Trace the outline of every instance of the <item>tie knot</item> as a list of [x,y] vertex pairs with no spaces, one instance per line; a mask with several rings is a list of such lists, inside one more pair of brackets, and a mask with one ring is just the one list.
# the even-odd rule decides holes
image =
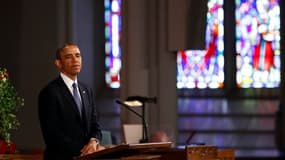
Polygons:
[[78,84],[74,83],[72,85],[74,89],[77,89],[77,85]]

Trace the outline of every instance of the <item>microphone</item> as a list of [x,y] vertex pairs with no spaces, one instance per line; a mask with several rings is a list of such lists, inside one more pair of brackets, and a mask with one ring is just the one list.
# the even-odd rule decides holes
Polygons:
[[144,143],[148,142],[148,126],[143,113],[143,115],[142,115],[137,112],[129,107],[129,106],[119,100],[115,100],[115,102],[123,106],[127,109],[135,114],[142,119],[143,130],[143,134],[142,134],[143,136],[141,140],[140,139],[140,143]]
[[156,103],[157,102],[157,98],[155,97],[150,97],[136,96],[131,96],[127,98],[127,101],[135,101],[135,100],[139,101],[143,103]]

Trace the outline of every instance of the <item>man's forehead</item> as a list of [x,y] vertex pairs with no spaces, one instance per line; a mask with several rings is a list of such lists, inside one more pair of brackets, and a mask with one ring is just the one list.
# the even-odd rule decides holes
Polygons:
[[64,52],[62,53],[80,53],[80,51],[78,47],[73,45],[68,46],[64,47],[62,51]]

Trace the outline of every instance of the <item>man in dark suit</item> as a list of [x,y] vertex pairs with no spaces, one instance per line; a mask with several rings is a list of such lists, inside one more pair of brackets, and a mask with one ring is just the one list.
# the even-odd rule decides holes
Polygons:
[[85,155],[104,148],[98,144],[102,136],[100,126],[98,123],[97,118],[96,110],[94,102],[94,96],[92,90],[77,80],[77,76],[80,72],[81,68],[81,55],[78,46],[74,44],[68,44],[57,50],[55,63],[61,74],[40,91],[38,102],[39,112],[39,117],[44,140],[46,145],[44,156],[44,160],[70,160],[76,156]]

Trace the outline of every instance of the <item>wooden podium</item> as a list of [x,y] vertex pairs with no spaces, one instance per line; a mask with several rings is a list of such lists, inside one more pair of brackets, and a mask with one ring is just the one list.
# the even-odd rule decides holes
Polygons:
[[201,160],[226,159],[230,159],[234,160],[234,150],[230,149],[224,150],[219,151],[216,145],[205,145],[189,146],[185,146],[185,149],[171,148],[171,142],[160,142],[158,143],[152,143],[130,144],[124,144],[111,147],[91,154],[84,156],[75,158],[74,160],[88,160],[109,159],[116,160],[114,159],[125,160]]
[[[117,159],[125,160],[146,159],[151,159],[155,160],[162,159],[167,154],[171,152],[175,153],[171,150],[171,142],[159,142],[157,143],[150,143],[130,144],[123,144],[111,147],[88,155],[75,158],[74,160],[84,160],[105,159]],[[180,152],[184,155],[185,152]]]

